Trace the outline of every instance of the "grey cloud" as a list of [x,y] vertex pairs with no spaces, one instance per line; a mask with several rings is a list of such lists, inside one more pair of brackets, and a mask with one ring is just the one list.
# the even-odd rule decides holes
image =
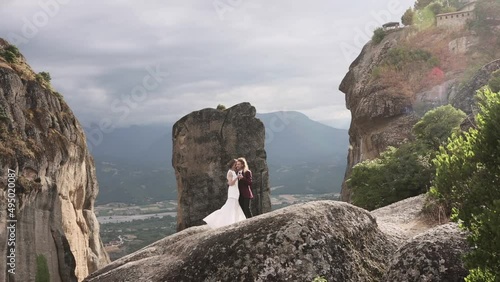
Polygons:
[[[219,103],[230,105],[244,101],[251,101],[260,112],[287,110],[303,111],[312,117],[334,126],[345,127],[349,120],[345,107],[345,96],[336,89],[350,63],[340,47],[342,43],[354,45],[355,28],[362,31],[378,12],[387,9],[388,3],[395,0],[373,1],[359,0],[342,2],[322,0],[311,3],[304,1],[277,1],[247,0],[227,2],[240,4],[228,10],[222,20],[211,1],[146,1],[142,3],[135,1],[99,1],[68,0],[38,33],[25,44],[18,46],[36,71],[49,71],[53,78],[53,84],[64,96],[83,124],[108,119],[115,120],[116,126],[155,122],[173,122],[189,112],[206,107],[214,107]],[[38,2],[23,0],[1,6],[0,38],[13,33],[21,34],[23,18],[31,19],[41,9]],[[156,66],[169,73],[168,77],[148,93],[146,99],[129,108],[127,116],[111,111],[112,103],[126,98],[147,74],[146,68]],[[399,1],[405,8],[411,1]],[[354,46],[353,53],[359,52],[361,46]]]

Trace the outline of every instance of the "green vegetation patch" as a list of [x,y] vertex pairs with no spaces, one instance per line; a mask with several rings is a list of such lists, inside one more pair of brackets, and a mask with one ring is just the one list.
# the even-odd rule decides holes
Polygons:
[[384,62],[384,64],[395,67],[399,71],[408,66],[422,63],[429,68],[439,65],[439,60],[429,52],[424,50],[418,49],[410,49],[403,47],[396,47],[388,51],[387,57]]
[[7,62],[12,63],[17,63],[17,58],[21,56],[21,55],[18,48],[17,47],[13,45],[9,45],[1,51],[0,52],[0,56],[4,58]]
[[413,19],[413,24],[417,29],[421,31],[424,30],[431,28],[435,26],[435,15],[430,8],[426,8],[421,10],[416,10]]
[[380,27],[376,29],[375,28],[374,33],[372,37],[372,40],[374,44],[379,44],[384,38],[386,34],[386,33],[383,28]]
[[477,125],[462,134],[454,134],[447,145],[440,148],[439,154],[435,158],[436,175],[429,195],[444,206],[447,214],[451,214],[453,220],[459,222],[460,226],[468,232],[468,240],[473,248],[465,258],[466,267],[470,270],[470,274],[465,281],[499,281],[500,277],[500,143],[500,93],[493,93],[488,88],[477,93],[479,112],[476,117]]
[[352,173],[346,183],[352,192],[352,204],[371,210],[382,207],[401,200],[427,192],[435,173],[435,168],[432,161],[440,145],[445,144],[448,137],[458,130],[460,124],[466,116],[463,112],[448,105],[429,111],[413,128],[416,139],[403,145],[398,148],[390,147],[378,158],[362,162],[353,167]]
[[47,260],[44,255],[37,255],[36,261],[37,265],[37,269],[35,279],[36,282],[50,282],[50,274],[47,262]]

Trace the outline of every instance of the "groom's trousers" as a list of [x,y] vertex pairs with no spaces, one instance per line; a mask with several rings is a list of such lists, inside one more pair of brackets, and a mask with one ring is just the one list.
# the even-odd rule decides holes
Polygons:
[[242,197],[239,197],[239,203],[246,217],[246,218],[250,218],[253,216],[251,211],[250,204],[251,199]]

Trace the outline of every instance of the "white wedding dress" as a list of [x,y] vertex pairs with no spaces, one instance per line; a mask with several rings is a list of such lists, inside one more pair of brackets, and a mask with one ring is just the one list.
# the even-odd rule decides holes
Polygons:
[[[233,185],[228,187],[228,193],[227,199],[224,205],[219,209],[213,212],[209,215],[203,219],[211,228],[216,228],[224,226],[238,222],[246,219],[246,218],[239,204],[239,196],[238,181]],[[237,178],[236,174],[233,170],[229,170],[227,176],[228,180]]]

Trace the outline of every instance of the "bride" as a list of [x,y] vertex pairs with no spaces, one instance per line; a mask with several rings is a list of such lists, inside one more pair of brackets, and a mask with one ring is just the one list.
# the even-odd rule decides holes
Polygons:
[[228,197],[224,205],[219,209],[213,212],[209,215],[203,219],[211,228],[215,228],[224,226],[238,222],[244,220],[246,218],[239,204],[239,198],[238,179],[235,171],[236,167],[237,160],[235,158],[229,162],[229,170],[227,174],[228,186]]

